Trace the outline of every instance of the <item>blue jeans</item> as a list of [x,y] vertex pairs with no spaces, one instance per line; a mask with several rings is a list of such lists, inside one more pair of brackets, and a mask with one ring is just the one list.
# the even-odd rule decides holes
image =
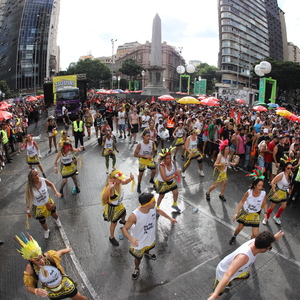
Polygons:
[[246,150],[245,155],[245,159],[243,167],[246,168],[248,166],[250,158],[250,154],[251,146],[247,145],[245,145],[245,152]]
[[265,166],[265,163],[264,158],[259,155],[258,158],[258,166],[262,168],[266,167]]

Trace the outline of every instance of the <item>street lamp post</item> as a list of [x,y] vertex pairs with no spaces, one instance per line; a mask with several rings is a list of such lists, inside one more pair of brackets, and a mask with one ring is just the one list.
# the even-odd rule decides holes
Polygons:
[[118,79],[118,89],[120,89],[120,81],[121,77],[119,75],[117,79]]
[[36,89],[37,77],[37,73],[36,75],[37,71],[37,48],[40,42],[40,40],[36,40],[34,43],[34,53],[35,51],[34,58],[34,75],[33,73],[34,77],[34,93],[36,96]]
[[111,85],[113,89],[113,80],[114,66],[114,43],[118,40],[116,39],[111,39],[112,47],[112,80]]
[[145,72],[146,74],[145,70],[142,70],[141,74],[142,76],[142,81],[143,79],[142,84],[142,91],[144,89],[144,85],[146,84],[144,84]]

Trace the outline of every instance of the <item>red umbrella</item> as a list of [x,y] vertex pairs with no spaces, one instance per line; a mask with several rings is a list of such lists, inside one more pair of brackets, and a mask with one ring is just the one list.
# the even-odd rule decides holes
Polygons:
[[288,119],[292,121],[298,121],[299,119],[299,117],[294,114],[292,114],[287,116],[286,115],[286,119]]
[[282,107],[277,107],[276,110],[286,110],[286,108]]
[[0,121],[6,120],[12,118],[12,114],[6,111],[0,111]]
[[33,101],[37,101],[37,98],[32,96],[30,96],[25,100],[29,102]]
[[163,95],[157,98],[160,100],[165,101],[171,101],[175,99],[171,96],[169,95],[168,95]]
[[253,109],[255,111],[260,111],[260,112],[264,111],[268,111],[268,109],[263,106],[259,105],[258,106],[254,106]]
[[200,104],[204,105],[213,106],[218,106],[220,105],[219,102],[216,101],[212,99],[208,98],[203,100],[202,100]]
[[237,102],[241,104],[245,104],[245,100],[241,99],[236,99],[236,103]]
[[12,106],[12,105],[5,102],[2,102],[0,105],[0,110],[6,110],[10,107]]
[[207,99],[219,102],[220,100],[218,98],[214,97],[207,97],[209,98],[205,98]]

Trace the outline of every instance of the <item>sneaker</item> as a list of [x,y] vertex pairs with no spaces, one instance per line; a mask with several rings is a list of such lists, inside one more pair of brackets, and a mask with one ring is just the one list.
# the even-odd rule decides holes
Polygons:
[[281,221],[279,217],[276,217],[276,214],[273,218],[275,222],[277,225],[281,225]]
[[201,177],[204,177],[204,172],[202,170],[198,170],[198,174],[199,173]]
[[236,169],[240,171],[243,170],[241,167],[237,166]]
[[88,136],[88,140],[90,140],[90,136]]
[[130,133],[128,133],[127,136],[130,136]]
[[224,202],[226,202],[226,199],[224,195],[219,195],[219,198]]
[[141,187],[139,183],[137,187],[137,192],[140,193],[141,193]]
[[49,149],[48,154],[50,154],[52,150],[50,150]]
[[114,238],[109,238],[109,242],[110,241],[112,245],[117,246],[119,246],[119,242],[113,237]]
[[135,269],[133,273],[132,274],[132,279],[135,280],[139,277],[139,269]]
[[176,205],[172,205],[171,207],[177,211],[179,214],[181,211],[181,209]]
[[264,220],[262,222],[263,225],[266,225],[268,223],[268,219],[266,218],[264,218]]
[[131,141],[129,141],[129,144],[131,144]]
[[180,156],[182,160],[184,160],[184,156],[182,155]]
[[133,144],[138,144],[138,142],[134,141]]
[[63,189],[62,189],[58,192],[61,194],[61,198],[63,198]]
[[48,228],[48,230],[44,232],[44,238],[47,239],[48,239],[50,234],[50,230]]
[[42,174],[45,179],[46,177],[46,175],[44,173]]
[[82,151],[85,151],[85,148],[83,147]]
[[56,220],[54,219],[55,222],[58,228],[62,228],[60,227],[62,226],[59,218]]
[[79,172],[77,171],[76,170],[75,175],[79,175]]
[[109,169],[106,169],[106,174],[109,174]]
[[156,255],[150,252],[146,253],[148,252],[144,252],[144,255],[150,259],[152,260],[156,260]]
[[122,135],[121,135],[117,138],[122,138]]
[[116,170],[116,167],[113,166],[112,169],[115,170]]
[[156,217],[157,219],[160,215],[160,213],[159,215],[156,211]]
[[182,172],[181,175],[182,178],[185,178],[185,173]]
[[76,188],[76,193],[80,193],[80,190],[78,186],[74,187]]
[[234,171],[238,171],[236,167],[233,166],[232,168]]
[[17,155],[20,155],[20,152],[17,152]]
[[209,201],[210,201],[210,194],[208,193],[206,193],[206,200]]
[[126,221],[124,221],[120,220],[119,222],[120,224],[125,225],[126,223]]
[[228,165],[228,167],[227,165],[228,169],[230,169],[231,171],[232,167],[233,166]]
[[232,237],[229,241],[229,245],[231,245],[235,244],[236,238],[237,237],[233,236]]
[[176,157],[174,155],[173,158],[174,162],[176,159]]
[[152,177],[149,182],[149,183],[154,184],[156,183],[154,181]]
[[58,150],[56,148],[55,153],[58,153]]

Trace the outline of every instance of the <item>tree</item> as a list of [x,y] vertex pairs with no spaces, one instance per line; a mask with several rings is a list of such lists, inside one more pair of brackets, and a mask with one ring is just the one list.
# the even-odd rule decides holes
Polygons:
[[142,72],[143,68],[143,67],[137,64],[135,59],[129,58],[126,58],[122,64],[122,67],[117,70],[123,74],[127,75],[131,77],[131,79],[135,79],[136,76]]
[[[277,98],[283,102],[287,102],[287,99],[292,99],[293,104],[299,105],[300,101],[300,64],[289,61],[281,62],[273,60],[269,58],[266,58],[265,61],[269,61],[272,66],[272,69],[270,73],[265,75],[268,79],[270,77],[277,80]],[[252,73],[254,80],[255,78],[260,79],[255,73]],[[260,62],[256,63],[259,64]]]
[[83,60],[79,60],[76,64],[75,62],[71,63],[66,71],[66,75],[81,74],[85,73],[87,78],[87,83],[90,89],[91,88],[99,88],[100,86],[100,80],[104,81],[110,79],[111,75],[110,69],[104,64],[99,61],[101,60],[95,59],[93,60],[89,58],[87,58]]
[[1,100],[4,93],[5,97],[4,95],[3,100],[4,98],[7,99],[11,97],[11,92],[6,82],[7,81],[0,81],[0,92],[1,90],[0,100]]
[[202,79],[206,79],[207,81],[207,94],[213,94],[211,93],[215,92],[215,82],[216,72],[218,69],[217,67],[209,65],[206,63],[200,63],[197,67],[196,65],[196,70],[194,74],[193,75],[197,77],[200,76],[201,76]]

